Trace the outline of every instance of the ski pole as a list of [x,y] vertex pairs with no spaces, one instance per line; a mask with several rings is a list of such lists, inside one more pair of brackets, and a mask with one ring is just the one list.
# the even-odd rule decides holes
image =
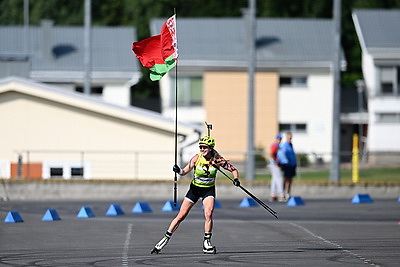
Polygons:
[[[243,186],[239,185],[238,187],[239,187],[252,198],[265,209],[272,215],[277,219],[278,219],[277,213],[271,208],[269,206],[259,199],[245,188]],[[230,177],[218,167],[217,166],[217,170],[218,170],[226,177],[233,182],[234,180]]]

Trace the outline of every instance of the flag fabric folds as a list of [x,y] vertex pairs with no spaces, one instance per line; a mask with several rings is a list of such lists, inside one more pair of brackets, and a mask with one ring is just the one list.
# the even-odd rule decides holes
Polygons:
[[176,24],[175,15],[173,15],[163,24],[160,35],[153,36],[132,44],[132,49],[136,56],[144,67],[149,68],[150,72],[150,80],[155,81],[160,80],[163,76],[177,64],[178,54],[176,30]]

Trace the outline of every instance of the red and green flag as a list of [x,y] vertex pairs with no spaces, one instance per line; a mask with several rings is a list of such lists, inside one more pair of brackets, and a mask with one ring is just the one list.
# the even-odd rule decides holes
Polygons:
[[163,76],[177,64],[178,54],[177,43],[175,14],[173,15],[163,24],[160,35],[153,36],[132,44],[132,49],[136,56],[144,67],[149,68],[150,72],[150,80],[155,81],[160,80]]

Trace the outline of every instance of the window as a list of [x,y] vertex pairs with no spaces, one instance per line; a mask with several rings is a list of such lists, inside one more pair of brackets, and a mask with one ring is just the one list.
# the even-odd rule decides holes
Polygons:
[[391,113],[376,113],[376,118],[377,122],[382,123],[400,123],[400,113],[396,113],[395,112]]
[[42,168],[43,168],[43,179],[59,178],[68,179],[90,179],[91,174],[90,167],[90,162],[79,161],[74,161],[52,160],[44,160]]
[[[181,106],[198,106],[202,104],[203,94],[203,82],[201,77],[187,77],[185,78],[178,78],[178,105]],[[173,91],[175,91],[175,88],[173,88]],[[174,92],[172,95],[175,96]]]
[[[93,95],[102,95],[103,93],[103,87],[99,86],[92,86],[90,92]],[[80,92],[83,93],[84,91],[84,87],[80,86],[77,86],[75,89],[76,92]]]
[[305,76],[296,76],[292,77],[288,76],[281,76],[280,79],[280,87],[306,87],[307,85],[307,77]]
[[384,66],[386,67],[381,67],[379,68],[380,72],[380,93],[384,95],[395,95],[399,94],[400,88],[399,90],[400,84],[400,67],[388,67]]
[[61,167],[54,167],[50,168],[50,177],[52,178],[59,177],[63,177],[63,168]]
[[279,132],[286,132],[291,131],[289,132],[306,133],[307,131],[307,125],[304,123],[294,123],[290,124],[279,124]]
[[71,175],[72,179],[74,177],[82,177],[84,173],[84,171],[82,167],[71,167]]

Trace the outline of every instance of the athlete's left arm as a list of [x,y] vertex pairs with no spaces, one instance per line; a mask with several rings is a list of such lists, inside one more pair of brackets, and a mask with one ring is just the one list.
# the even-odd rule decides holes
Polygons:
[[234,178],[234,179],[239,178],[239,173],[235,166],[234,166],[225,159],[222,157],[219,158],[215,160],[218,166],[219,166],[231,172]]

